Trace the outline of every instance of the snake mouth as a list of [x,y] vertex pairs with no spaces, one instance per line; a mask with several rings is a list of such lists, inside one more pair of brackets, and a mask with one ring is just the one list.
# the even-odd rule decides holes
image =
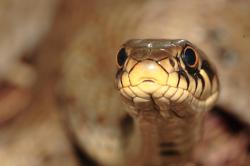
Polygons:
[[156,81],[152,79],[148,79],[146,80],[141,81],[143,82],[154,83]]

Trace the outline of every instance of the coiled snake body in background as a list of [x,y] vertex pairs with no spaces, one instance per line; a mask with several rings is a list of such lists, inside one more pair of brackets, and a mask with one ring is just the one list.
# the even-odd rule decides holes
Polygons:
[[218,97],[219,89],[218,79],[215,71],[202,51],[189,42],[185,40],[145,39],[134,39],[124,43],[117,56],[117,60],[118,70],[116,76],[116,85],[124,100],[129,106],[128,112],[135,119],[135,123],[139,129],[141,144],[141,150],[138,157],[144,161],[137,165],[152,165],[156,164],[164,165],[173,164],[173,165],[189,161],[192,153],[192,149],[199,139],[202,133],[202,122],[205,114],[214,104]]

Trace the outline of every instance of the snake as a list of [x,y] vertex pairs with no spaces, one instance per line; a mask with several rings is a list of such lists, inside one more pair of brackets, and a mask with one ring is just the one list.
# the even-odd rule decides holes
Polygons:
[[139,133],[141,144],[141,150],[138,154],[142,162],[135,165],[183,165],[191,160],[194,148],[202,137],[202,133],[203,121],[207,112],[215,105],[219,95],[219,81],[215,67],[211,63],[205,53],[196,46],[187,40],[181,39],[170,40],[168,39],[131,39],[124,43],[118,52],[116,60],[117,64],[117,70],[115,78],[115,84],[121,96],[122,100],[127,106],[127,111],[134,120],[134,125],[139,129],[135,131]]

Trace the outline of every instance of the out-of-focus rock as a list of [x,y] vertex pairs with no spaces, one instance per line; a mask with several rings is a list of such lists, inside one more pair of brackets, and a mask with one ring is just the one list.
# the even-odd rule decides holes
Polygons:
[[41,87],[40,89],[35,97],[35,101],[29,109],[16,118],[14,122],[7,125],[2,126],[0,129],[0,156],[1,166],[28,166],[26,165],[35,166],[58,166],[56,165],[65,166],[75,166],[79,165],[78,160],[62,125],[60,112],[56,109],[55,100],[52,94],[51,85],[45,87]]
[[0,3],[0,78],[8,75],[8,71],[12,70],[13,67],[18,64],[21,56],[22,56],[31,49],[35,47],[47,31],[52,22],[55,10],[57,0],[39,0],[35,1],[31,0],[25,0],[21,1],[17,0],[1,0]]
[[223,119],[215,114],[210,114],[205,118],[204,131],[204,137],[202,141],[198,144],[195,150],[195,157],[196,163],[205,166],[247,166],[250,160],[247,149],[249,143],[249,137],[244,130],[240,130],[235,133],[230,132],[227,125]]
[[[69,140],[61,123],[60,113],[57,110],[51,89],[52,85],[43,80],[47,72],[36,73],[40,71],[34,69],[34,61],[29,61],[38,54],[37,50],[45,39],[52,26],[58,3],[57,0],[0,0],[0,166],[11,166],[15,165],[22,166],[42,166],[46,165],[51,166],[59,165],[66,166],[75,166],[79,164]],[[14,116],[24,110],[20,116]],[[5,122],[15,117],[14,121]]]
[[31,64],[25,62],[23,57],[29,58],[31,57],[30,53],[38,44],[51,26],[56,9],[57,0],[40,0],[36,1],[30,0],[25,0],[21,1],[17,0],[0,0],[0,97],[0,124],[14,117],[21,111],[26,109],[29,104],[32,96],[32,88],[36,79],[36,73]]
[[5,123],[7,121],[15,117],[16,114],[21,111],[27,109],[27,107],[30,103],[31,97],[31,92],[29,89],[16,87],[10,84],[11,83],[2,82],[0,86],[1,95],[0,96],[0,125]]

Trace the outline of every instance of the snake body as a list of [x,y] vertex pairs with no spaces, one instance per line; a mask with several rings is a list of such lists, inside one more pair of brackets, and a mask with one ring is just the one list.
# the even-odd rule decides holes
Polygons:
[[141,161],[136,165],[163,165],[180,164],[189,160],[194,146],[201,137],[202,122],[204,118],[205,113],[212,108],[218,97],[219,91],[219,84],[215,69],[209,62],[207,58],[203,52],[187,40],[177,39],[179,40],[155,39],[132,39],[123,44],[117,56],[117,65],[116,84],[122,98],[129,107],[128,111],[134,119],[139,130],[141,142],[141,150],[138,157]]

